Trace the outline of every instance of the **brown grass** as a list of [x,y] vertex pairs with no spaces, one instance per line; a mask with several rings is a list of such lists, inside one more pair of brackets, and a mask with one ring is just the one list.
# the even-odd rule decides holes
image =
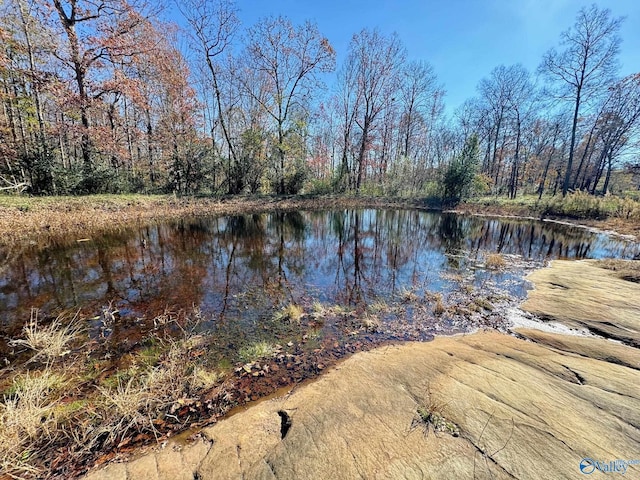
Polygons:
[[446,312],[446,308],[443,297],[441,293],[435,293],[427,292],[425,295],[425,299],[429,302],[433,304],[432,309],[434,315],[439,316]]
[[486,256],[485,262],[486,268],[493,270],[501,270],[506,266],[507,262],[501,254],[490,254]]
[[57,427],[58,422],[54,414],[54,410],[59,398],[58,391],[64,383],[64,378],[47,370],[40,372],[28,372],[14,377],[9,397],[5,396],[4,400],[0,405],[0,470],[13,478],[20,478],[24,476],[37,476],[40,470],[34,463],[34,458],[42,444],[53,440],[60,433]]
[[[83,464],[102,452],[112,449],[140,434],[160,439],[160,429],[171,422],[168,428],[184,429],[189,418],[179,419],[177,411],[200,400],[214,390],[222,401],[216,400],[216,412],[225,413],[233,399],[226,397],[222,374],[208,366],[200,355],[205,346],[205,338],[194,333],[195,329],[187,324],[178,340],[156,338],[149,347],[131,355],[121,368],[105,378],[96,376],[87,350],[75,348],[69,355],[69,348],[78,338],[77,317],[70,324],[58,319],[46,326],[39,325],[35,312],[24,331],[24,338],[11,340],[10,344],[16,347],[26,347],[36,352],[29,362],[4,371],[3,392],[0,396],[0,472],[12,478],[49,478],[58,455],[64,455],[64,464]],[[197,326],[200,312],[194,312],[192,323]],[[37,357],[43,362],[33,362]]]
[[278,210],[286,210],[373,207],[385,208],[390,207],[398,208],[403,207],[426,208],[420,200],[340,196],[304,197],[242,196],[224,198],[180,198],[172,196],[118,195],[99,195],[80,197],[52,197],[34,198],[15,196],[0,196],[0,247],[24,247],[31,244],[41,246],[56,244],[68,244],[94,238],[107,233],[179,218],[213,215],[255,213]]
[[47,326],[43,326],[38,323],[38,310],[32,309],[29,322],[23,328],[24,338],[10,340],[9,345],[13,347],[25,347],[33,351],[35,354],[29,361],[39,361],[44,360],[46,364],[52,363],[61,358],[67,355],[71,352],[70,348],[73,343],[77,341],[78,336],[82,329],[77,314],[70,320],[66,320],[62,317],[57,318]]

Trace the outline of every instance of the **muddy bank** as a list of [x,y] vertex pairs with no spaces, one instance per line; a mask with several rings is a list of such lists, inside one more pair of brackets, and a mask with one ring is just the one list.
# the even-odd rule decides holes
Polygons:
[[[600,339],[589,339],[523,330],[519,333],[533,342],[494,332],[437,339],[429,343],[410,343],[357,354],[320,379],[285,396],[262,403],[203,431],[204,439],[198,439],[193,446],[170,447],[127,464],[113,464],[86,477],[90,479],[126,479],[144,467],[147,478],[198,478],[202,479],[271,478],[574,478],[580,474],[580,461],[586,457],[598,460],[637,459],[640,443],[640,355],[636,349]],[[177,477],[165,472],[168,457],[184,468]],[[640,473],[639,465],[630,465],[628,473]]]
[[[574,328],[585,328],[598,335],[614,339],[635,347],[640,347],[640,284],[623,278],[633,278],[635,269],[628,267],[629,273],[603,268],[598,261],[553,261],[550,268],[541,269],[531,273],[527,278],[535,284],[535,289],[529,292],[528,298],[521,307],[543,319],[555,320]],[[629,263],[637,267],[639,262]]]

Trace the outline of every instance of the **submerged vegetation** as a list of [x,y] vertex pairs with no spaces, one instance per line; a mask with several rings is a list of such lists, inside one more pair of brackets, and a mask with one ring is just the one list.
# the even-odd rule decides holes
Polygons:
[[[506,320],[492,310],[511,301],[485,283],[482,290],[473,288],[471,279],[460,276],[455,290],[447,296],[414,289],[404,289],[388,301],[380,300],[367,307],[324,304],[313,298],[297,304],[289,303],[273,309],[273,316],[263,327],[275,329],[270,339],[229,339],[233,344],[229,350],[216,335],[209,332],[209,318],[198,310],[180,316],[166,312],[148,323],[155,326],[144,337],[126,347],[111,345],[107,333],[96,336],[78,325],[87,325],[92,320],[76,315],[45,320],[34,313],[20,335],[12,340],[9,364],[0,374],[0,449],[2,470],[17,478],[75,477],[96,461],[103,462],[142,443],[159,441],[183,430],[214,422],[233,407],[272,392],[278,388],[315,375],[346,354],[398,339],[428,339],[435,332],[465,331],[480,326],[500,327]],[[437,410],[425,408],[423,421],[427,428],[456,435],[458,430]]]

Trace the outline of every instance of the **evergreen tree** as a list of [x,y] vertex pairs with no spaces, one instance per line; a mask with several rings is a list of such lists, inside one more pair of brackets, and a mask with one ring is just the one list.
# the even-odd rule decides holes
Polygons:
[[466,140],[462,152],[456,157],[453,160],[445,171],[443,181],[443,199],[446,204],[458,204],[462,199],[470,197],[472,191],[473,181],[477,171],[479,160],[479,141],[477,135],[473,134]]

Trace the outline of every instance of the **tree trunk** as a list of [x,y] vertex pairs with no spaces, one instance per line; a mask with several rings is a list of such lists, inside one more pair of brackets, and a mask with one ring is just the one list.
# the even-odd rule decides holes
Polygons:
[[563,184],[562,193],[563,197],[565,197],[570,187],[571,175],[572,166],[575,147],[575,143],[578,119],[581,96],[581,84],[577,90],[576,95],[575,108],[573,117],[571,138],[570,145],[569,156]]
[[364,165],[370,125],[370,120],[367,115],[364,120],[362,138],[358,156],[358,170],[356,182],[356,193],[359,193],[361,186],[363,178],[364,172]]
[[559,125],[557,125],[554,131],[554,135],[552,143],[552,147],[550,152],[544,169],[542,178],[540,184],[538,194],[538,200],[540,200],[543,194],[545,184],[551,162],[556,150],[555,144],[559,133]]

